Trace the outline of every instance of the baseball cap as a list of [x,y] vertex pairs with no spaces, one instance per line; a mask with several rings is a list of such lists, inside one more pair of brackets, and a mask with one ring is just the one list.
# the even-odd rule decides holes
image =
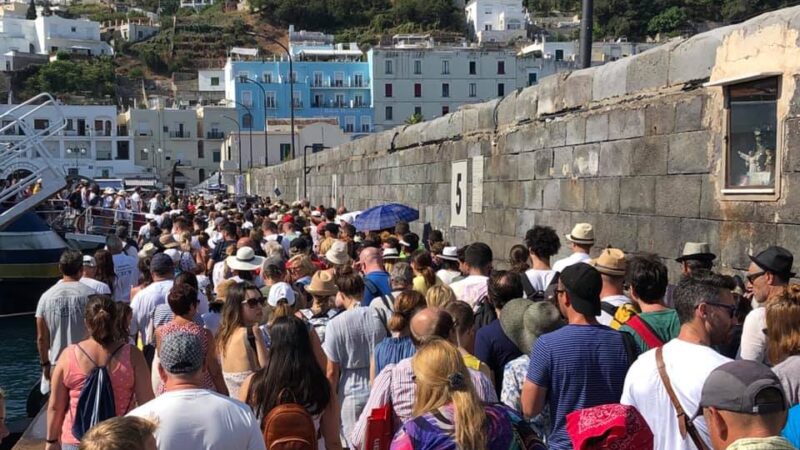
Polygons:
[[83,257],[83,261],[82,265],[85,266],[92,267],[96,267],[96,261],[94,257],[89,255],[84,255]]
[[[724,364],[718,367],[710,373],[703,386],[699,406],[698,415],[702,413],[702,408],[711,407],[731,412],[747,414],[767,414],[786,410],[786,397],[780,380],[770,368],[763,364],[749,360],[736,360]],[[777,390],[780,394],[779,401],[770,401],[771,399],[760,398],[761,394],[770,389]]]
[[567,267],[561,272],[560,279],[569,295],[573,308],[580,313],[589,316],[599,316],[601,311],[600,294],[602,288],[602,280],[599,272],[595,268],[588,264],[582,263],[577,263]]
[[295,295],[293,290],[289,284],[284,282],[279,282],[270,287],[268,298],[268,304],[273,307],[277,306],[279,301],[283,299],[287,300],[289,305],[292,306],[295,304]]
[[151,271],[157,273],[164,273],[174,271],[174,263],[171,257],[163,253],[160,253],[153,256],[151,260],[150,267]]
[[204,360],[204,356],[201,342],[197,336],[186,332],[176,332],[174,333],[168,333],[163,339],[159,349],[160,363],[166,372],[173,374],[189,374],[197,372],[202,366]]

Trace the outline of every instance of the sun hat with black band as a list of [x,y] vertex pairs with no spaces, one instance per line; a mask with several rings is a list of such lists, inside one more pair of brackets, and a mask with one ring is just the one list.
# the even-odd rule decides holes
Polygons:
[[695,260],[712,261],[716,259],[716,255],[710,251],[710,247],[708,243],[704,242],[686,242],[681,256],[675,259],[676,262],[683,262],[689,260]]
[[770,272],[785,278],[789,278],[794,277],[796,273],[792,272],[793,256],[791,252],[784,248],[779,246],[771,246],[754,256],[750,254],[749,258],[760,268],[765,271]]
[[[769,367],[761,363],[749,360],[736,360],[724,364],[713,370],[705,380],[702,390],[697,415],[702,414],[702,408],[713,407],[717,409],[736,413],[756,415],[767,414],[786,410],[786,396],[779,378]],[[781,394],[778,401],[766,401],[758,397],[768,389],[773,389]]]
[[578,263],[567,267],[561,273],[560,280],[569,296],[573,309],[584,315],[593,317],[600,315],[601,311],[600,295],[602,288],[602,281],[600,273],[591,265],[583,263]]
[[458,261],[457,252],[458,248],[454,246],[449,246],[451,247],[446,247],[442,250],[442,254],[437,256],[438,259],[443,260],[454,261]]
[[595,242],[594,230],[592,225],[588,223],[578,223],[573,228],[571,232],[565,236],[565,239],[576,244],[585,245],[593,245]]
[[625,276],[627,268],[627,263],[625,255],[622,250],[614,248],[605,248],[596,259],[591,260],[589,264],[593,266],[602,274],[619,277]]

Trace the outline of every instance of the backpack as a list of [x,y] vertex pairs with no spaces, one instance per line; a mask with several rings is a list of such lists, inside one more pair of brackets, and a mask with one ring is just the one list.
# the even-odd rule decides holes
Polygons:
[[[85,355],[94,366],[86,377],[80,392],[75,412],[72,430],[73,436],[79,441],[87,431],[98,423],[117,416],[113,387],[107,366],[100,366],[76,343],[77,348]],[[119,350],[128,344],[122,344],[110,354],[108,361],[110,362]]]
[[628,303],[626,303],[618,307],[606,302],[601,302],[601,310],[612,316],[613,319],[609,325],[612,329],[618,330],[621,326],[629,321],[631,317],[638,315],[639,311],[635,305]]
[[519,273],[522,285],[526,298],[534,302],[543,300],[545,297],[545,291],[536,290],[533,286],[525,272]]
[[477,308],[474,318],[475,319],[474,326],[476,331],[498,319],[494,306],[489,300],[488,296],[485,295],[476,302]]
[[[304,407],[294,402],[285,402],[272,409],[264,419],[263,435],[267,450],[317,450],[317,434],[315,425],[312,417]],[[280,399],[288,391],[284,390],[279,394]]]

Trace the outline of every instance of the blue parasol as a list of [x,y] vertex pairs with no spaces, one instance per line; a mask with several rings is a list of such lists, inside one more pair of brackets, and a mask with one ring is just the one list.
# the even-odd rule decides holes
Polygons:
[[398,221],[402,221],[411,222],[419,219],[419,213],[416,209],[397,203],[389,203],[370,208],[360,213],[353,224],[357,231],[370,231],[386,229],[394,227]]

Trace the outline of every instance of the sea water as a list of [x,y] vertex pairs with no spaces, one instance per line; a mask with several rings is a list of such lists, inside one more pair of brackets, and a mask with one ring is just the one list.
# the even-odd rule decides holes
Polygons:
[[36,329],[34,315],[29,315],[10,317],[0,317],[0,388],[6,391],[7,421],[26,417],[26,399],[31,388],[40,378],[40,369],[36,346]]

